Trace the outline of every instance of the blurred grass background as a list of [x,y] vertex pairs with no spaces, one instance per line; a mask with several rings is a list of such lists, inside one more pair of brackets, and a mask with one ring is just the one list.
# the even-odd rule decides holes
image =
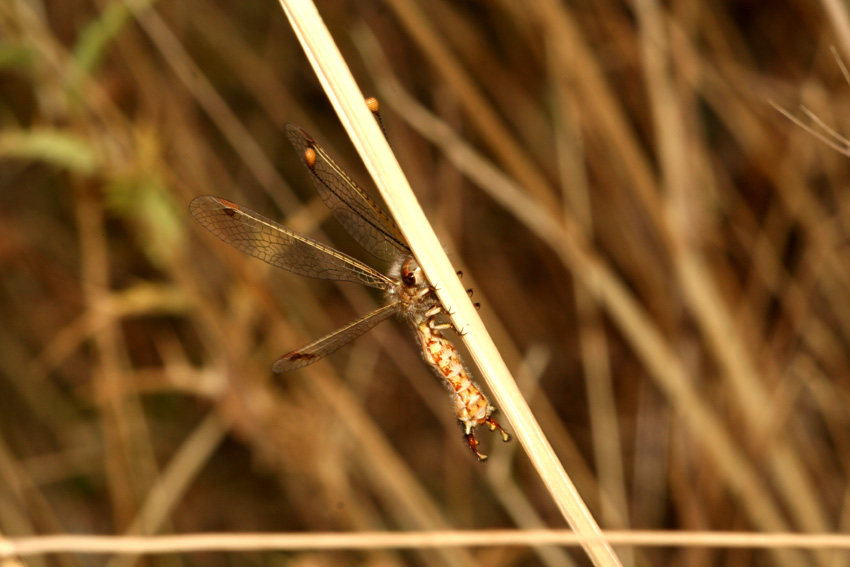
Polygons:
[[[319,8],[365,92],[381,97],[390,142],[508,362],[558,454],[603,528],[839,532],[850,530],[850,348],[848,161],[769,106],[806,107],[837,132],[850,132],[850,90],[829,48],[840,43],[834,2],[597,2],[387,2],[320,2]],[[417,353],[411,331],[397,323],[386,324],[320,364],[279,378],[269,372],[275,358],[375,307],[377,298],[364,289],[290,276],[234,251],[202,230],[186,212],[192,196],[214,193],[364,258],[324,210],[282,132],[288,120],[304,127],[363,185],[368,180],[275,2],[4,0],[0,2],[0,382],[0,533],[180,533],[204,531],[320,531],[563,527],[563,521],[519,446],[482,431],[482,448],[492,459],[481,466],[465,446],[445,392]],[[167,556],[144,559],[153,564],[397,565],[585,565],[580,551],[496,547],[476,550]],[[623,563],[638,565],[845,565],[850,555],[689,548],[621,550]],[[31,563],[79,565],[96,560],[56,557]]]

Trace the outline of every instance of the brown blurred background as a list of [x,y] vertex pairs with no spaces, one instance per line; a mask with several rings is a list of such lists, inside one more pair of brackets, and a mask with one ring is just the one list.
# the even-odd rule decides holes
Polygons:
[[[840,133],[850,132],[850,88],[830,48],[849,61],[832,2],[591,1],[465,2],[390,0],[383,2],[319,2],[319,9],[365,93],[380,96],[390,142],[483,317],[567,470],[603,528],[839,532],[849,529],[850,263],[847,159],[780,114],[769,100],[814,124],[799,105]],[[0,534],[333,531],[565,527],[564,522],[519,445],[480,433],[488,464],[479,464],[464,444],[445,391],[422,361],[409,328],[388,322],[322,363],[276,377],[269,368],[277,357],[374,308],[379,297],[354,285],[301,279],[239,254],[204,231],[186,212],[191,197],[208,193],[229,199],[367,260],[324,209],[282,132],[286,121],[304,126],[363,186],[372,187],[276,2],[1,0],[0,19]],[[554,565],[587,564],[581,551],[495,547],[469,550],[382,552],[195,554],[144,559],[155,565]],[[845,565],[848,555],[667,548],[621,551],[626,565]],[[31,563],[74,565],[123,562],[61,555]]]

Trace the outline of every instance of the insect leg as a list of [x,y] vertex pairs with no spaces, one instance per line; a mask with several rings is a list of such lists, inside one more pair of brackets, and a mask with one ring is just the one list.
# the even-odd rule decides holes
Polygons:
[[498,429],[502,437],[504,442],[509,442],[511,437],[510,434],[505,431],[492,417],[488,416],[485,421],[489,427],[492,432]]
[[487,460],[488,456],[478,451],[477,446],[480,442],[475,438],[474,431],[470,430],[470,432],[465,435],[465,437],[471,449],[476,456],[478,460],[482,462]]

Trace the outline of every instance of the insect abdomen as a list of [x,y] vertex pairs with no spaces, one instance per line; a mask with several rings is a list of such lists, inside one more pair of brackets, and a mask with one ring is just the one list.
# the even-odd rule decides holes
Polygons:
[[471,433],[472,429],[486,422],[492,410],[485,396],[475,384],[463,364],[453,344],[442,336],[439,330],[430,328],[428,320],[417,325],[417,335],[422,346],[425,360],[446,382],[452,391],[458,419],[463,423],[467,435]]

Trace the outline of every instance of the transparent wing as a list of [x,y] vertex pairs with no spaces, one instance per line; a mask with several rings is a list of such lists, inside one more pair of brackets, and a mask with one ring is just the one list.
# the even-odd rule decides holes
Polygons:
[[198,196],[190,204],[190,212],[206,229],[226,243],[239,250],[275,266],[299,275],[324,279],[355,282],[385,290],[393,281],[372,268],[349,256],[333,249],[227,200],[212,196]]
[[[363,248],[378,258],[391,262],[400,255],[410,255],[410,250],[396,223],[384,209],[349,177],[327,154],[309,134],[296,125],[286,124],[286,130],[289,138],[309,172],[316,188],[324,202],[343,226]],[[314,152],[309,159],[306,155],[307,149]]]
[[380,308],[363,317],[357,319],[321,338],[307,345],[281,357],[275,362],[272,368],[273,372],[280,373],[300,368],[311,364],[333,353],[340,348],[370,330],[376,325],[398,311],[398,303],[393,303]]

